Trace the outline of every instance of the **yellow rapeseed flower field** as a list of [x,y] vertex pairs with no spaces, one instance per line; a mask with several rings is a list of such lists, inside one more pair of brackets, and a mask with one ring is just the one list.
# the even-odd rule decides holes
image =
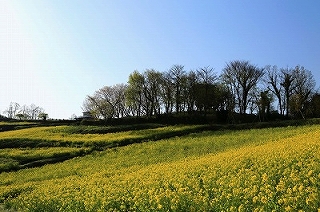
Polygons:
[[47,127],[36,127],[30,128],[11,131],[1,132],[0,135],[0,140],[28,140],[53,142],[60,143],[66,142],[71,143],[85,144],[89,146],[95,143],[102,143],[106,144],[114,142],[118,142],[126,140],[135,139],[148,139],[149,137],[158,135],[160,136],[166,133],[171,132],[180,132],[186,130],[191,130],[196,128],[198,126],[172,126],[160,127],[152,129],[138,130],[132,130],[120,132],[102,134],[92,133],[83,134],[81,133],[71,133],[68,131],[74,127],[71,126],[51,126]]
[[83,150],[79,148],[65,147],[52,147],[50,148],[22,148],[16,149],[12,148],[0,149],[0,157],[26,158],[40,157],[44,157],[44,156],[48,157],[53,156],[56,154],[63,154],[77,152]]
[[0,200],[4,208],[11,208],[22,211],[319,211],[320,204],[320,125],[309,126],[235,131],[206,132],[154,142],[143,143],[112,149],[64,162],[59,164],[49,165],[39,168],[23,170],[13,173],[0,173]]

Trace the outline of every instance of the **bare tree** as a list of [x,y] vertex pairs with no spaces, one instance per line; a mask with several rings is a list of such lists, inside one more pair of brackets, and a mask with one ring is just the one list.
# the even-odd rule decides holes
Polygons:
[[96,91],[94,94],[95,95],[87,95],[87,96],[83,103],[82,110],[86,112],[90,112],[90,113],[94,118],[98,119],[102,118],[106,120],[108,117],[106,110],[104,105]]
[[248,99],[250,91],[255,87],[264,74],[264,69],[259,68],[255,65],[250,64],[249,61],[244,61],[237,60],[229,62],[226,66],[223,70],[222,77],[223,82],[227,84],[230,90],[235,96],[237,105],[238,105],[240,114],[245,114],[248,106]]
[[218,78],[216,74],[215,72],[214,74],[214,69],[208,66],[198,69],[197,72],[198,82],[197,86],[198,92],[197,98],[198,106],[199,106],[204,109],[204,112],[206,116],[206,114],[208,109],[214,105],[215,105],[214,101],[215,101],[217,91],[215,83]]
[[187,85],[186,83],[187,90],[186,88],[183,94],[185,96],[184,100],[185,99],[187,107],[187,110],[189,113],[195,110],[195,105],[197,93],[196,90],[196,86],[198,82],[198,77],[196,72],[194,71],[190,71],[187,75]]
[[302,118],[305,118],[305,113],[307,109],[307,103],[310,102],[314,91],[315,85],[316,84],[314,78],[312,74],[309,70],[307,70],[302,66],[297,65],[293,71],[294,84],[293,89],[293,94],[291,98],[290,99],[290,106],[291,112],[294,114],[300,114]]
[[115,109],[115,116],[118,118],[124,117],[128,115],[128,113],[126,107],[126,98],[125,98],[127,86],[126,84],[116,84],[116,85],[112,87],[114,93],[113,98]]
[[165,73],[162,73],[163,78],[161,86],[161,93],[160,93],[164,109],[166,114],[169,114],[173,112],[174,102],[174,95],[175,97],[173,90],[174,92],[175,86],[173,82],[172,82],[170,74],[167,72],[163,72]]
[[83,109],[90,112],[95,118],[99,118],[101,117],[106,120],[106,119],[113,118],[119,118],[124,116],[125,112],[125,97],[126,85],[122,84],[116,84],[118,85],[110,86],[105,86],[97,91],[95,92],[93,96],[87,96],[87,97],[83,105]]
[[186,76],[186,73],[184,69],[184,66],[180,65],[173,65],[169,71],[169,75],[171,79],[175,89],[174,90],[174,95],[176,112],[179,113],[181,112],[181,108],[182,98],[181,94],[182,92],[182,86],[183,78],[187,77]]
[[205,84],[211,84],[215,83],[215,82],[218,78],[215,72],[214,73],[214,69],[209,67],[210,66],[205,66],[207,67],[200,68],[197,70],[197,74],[199,82]]
[[282,68],[281,71],[281,86],[283,87],[284,91],[285,99],[284,104],[286,112],[286,116],[288,117],[289,116],[290,106],[290,99],[292,95],[295,88],[294,79],[293,69],[285,68],[287,69]]
[[279,112],[282,116],[284,113],[283,102],[283,98],[282,91],[283,93],[283,88],[281,85],[281,73],[277,67],[278,66],[272,66],[272,67],[269,65],[265,67],[266,73],[266,81],[268,90],[272,92],[276,97],[278,101]]
[[5,115],[6,113],[7,118],[11,119],[16,117],[17,114],[19,110],[20,106],[19,104],[15,102],[11,102],[9,106],[4,112]]
[[[241,114],[259,112],[259,114],[266,118],[272,107],[273,98],[276,97],[279,113],[283,115],[287,115],[291,114],[296,116],[300,114],[303,118],[307,114],[313,114],[310,110],[315,107],[318,96],[314,96],[313,92],[315,84],[312,73],[301,66],[297,66],[293,69],[278,69],[277,66],[267,66],[264,68],[260,68],[252,64],[248,61],[237,60],[227,63],[219,79],[213,68],[207,67],[200,68],[196,71],[186,72],[183,65],[173,65],[167,72],[160,72],[153,69],[146,69],[142,74],[135,70],[129,77],[128,83],[114,86],[105,86],[86,98],[83,105],[83,109],[90,112],[94,117],[107,119],[114,117],[118,118],[131,115],[134,116],[156,116],[162,113],[169,114],[173,112],[179,113],[187,111],[191,112],[195,110],[217,112],[218,119],[228,121],[233,117],[235,110]],[[27,118],[33,117],[36,110],[26,107],[20,107],[21,113],[26,115]],[[266,72],[266,77],[264,78],[267,88],[260,89],[258,84]],[[7,115],[12,117],[15,111],[12,105],[6,111]]]
[[36,104],[31,104],[28,108],[28,116],[29,116],[31,120],[35,120],[39,118],[39,114],[44,113],[44,109],[40,107],[35,105]]
[[272,95],[270,95],[269,90],[265,90],[267,91],[262,91],[260,92],[260,96],[258,100],[259,115],[261,119],[261,121],[266,121],[267,117],[270,115],[271,109],[271,104],[273,100]]
[[45,112],[43,108],[35,105],[36,104],[32,104],[29,106],[26,105],[20,106],[20,104],[11,102],[9,106],[5,112],[6,113],[8,118],[17,118],[21,120],[24,119],[28,119],[35,120],[39,118],[39,114],[43,113]]

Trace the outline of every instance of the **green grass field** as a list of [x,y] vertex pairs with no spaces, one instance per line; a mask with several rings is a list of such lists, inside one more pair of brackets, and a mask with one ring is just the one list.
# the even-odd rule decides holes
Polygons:
[[[108,129],[101,127],[77,128],[73,126],[41,127],[4,132],[0,132],[0,141],[3,145],[13,141],[17,148],[0,148],[0,158],[3,158],[3,164],[15,162],[19,165],[23,159],[36,160],[57,157],[61,154],[74,154],[71,159],[34,168],[22,168],[17,171],[0,173],[0,210],[37,211],[300,211],[318,211],[320,205],[320,125],[307,125],[305,126],[242,130],[207,130],[202,126],[156,126],[145,129]],[[91,143],[99,144],[102,150],[96,152]],[[22,148],[23,140],[28,140],[31,145]],[[36,142],[49,145],[36,146]],[[61,146],[66,142],[71,146]],[[115,145],[108,146],[109,142]]]

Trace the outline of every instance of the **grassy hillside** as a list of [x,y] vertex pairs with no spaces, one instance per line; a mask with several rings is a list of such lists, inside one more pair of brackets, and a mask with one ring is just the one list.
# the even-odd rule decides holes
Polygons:
[[[69,160],[60,163],[0,174],[0,202],[3,208],[17,209],[23,211],[256,211],[300,211],[317,211],[320,206],[320,142],[320,125],[231,131],[208,131],[160,140],[156,142],[147,142],[109,149]],[[62,127],[55,130],[43,128],[46,134],[41,137],[52,142],[55,138],[59,142],[82,140],[79,132],[74,135]],[[181,127],[174,128],[167,127],[131,132],[132,135],[150,138],[150,134],[176,132],[185,128]],[[91,142],[89,136],[102,136],[99,142],[106,141],[107,134],[81,134],[85,137],[84,143]],[[20,131],[17,135],[17,140],[23,134],[22,138],[29,138]],[[130,131],[120,132],[117,137],[122,133],[126,135]],[[2,140],[9,139],[6,133]]]

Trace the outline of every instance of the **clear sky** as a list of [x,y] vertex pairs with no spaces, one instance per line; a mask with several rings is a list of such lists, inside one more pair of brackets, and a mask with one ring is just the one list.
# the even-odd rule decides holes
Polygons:
[[70,118],[72,114],[82,115],[81,107],[86,95],[90,95],[103,86],[127,82],[129,74],[136,70],[141,72],[148,68],[153,68],[159,71],[166,71],[174,64],[184,65],[187,71],[210,65],[219,75],[226,62],[233,60],[247,60],[261,67],[269,64],[281,67],[293,67],[299,64],[312,72],[317,82],[317,89],[320,84],[320,1],[290,0],[261,0],[257,1],[247,0],[200,0],[163,0],[159,1],[147,0],[24,0],[0,0],[0,114],[13,102],[29,105],[33,103],[44,108],[51,118]]

